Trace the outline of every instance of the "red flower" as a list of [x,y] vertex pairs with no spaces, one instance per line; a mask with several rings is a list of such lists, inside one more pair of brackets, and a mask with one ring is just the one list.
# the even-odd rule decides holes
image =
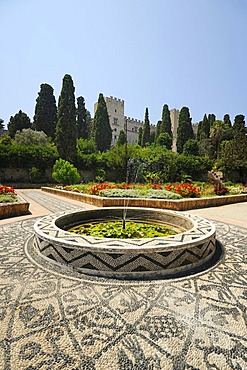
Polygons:
[[172,191],[175,192],[179,194],[183,197],[199,197],[200,195],[200,189],[197,187],[189,183],[184,183],[180,184],[170,184],[165,186],[165,187],[168,191]]
[[4,186],[0,185],[0,194],[4,194],[11,193],[16,195],[15,191],[13,186],[7,187],[9,186]]

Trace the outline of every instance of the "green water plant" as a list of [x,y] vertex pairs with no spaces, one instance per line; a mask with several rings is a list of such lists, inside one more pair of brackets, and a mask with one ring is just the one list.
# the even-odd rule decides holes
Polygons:
[[123,226],[123,221],[102,221],[104,222],[91,223],[79,225],[69,230],[72,233],[95,237],[114,238],[122,239],[141,238],[145,238],[162,237],[176,234],[176,232],[165,225],[157,224],[142,222],[130,221],[126,221]]

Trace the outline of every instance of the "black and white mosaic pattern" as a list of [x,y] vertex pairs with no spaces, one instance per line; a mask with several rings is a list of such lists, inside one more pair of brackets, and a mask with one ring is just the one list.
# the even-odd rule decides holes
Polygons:
[[128,208],[128,213],[134,217],[144,217],[144,220],[153,218],[178,225],[187,224],[187,229],[183,228],[183,232],[166,237],[135,239],[112,239],[89,237],[68,232],[57,226],[62,219],[63,224],[70,224],[75,219],[97,219],[101,214],[105,216],[114,214],[121,215],[121,208],[108,207],[101,210],[81,211],[59,215],[55,214],[44,217],[37,221],[34,226],[35,234],[34,245],[40,256],[49,261],[68,266],[82,272],[96,275],[141,277],[146,276],[156,276],[175,273],[196,268],[209,260],[214,255],[216,248],[214,224],[208,220],[194,215],[186,215],[181,212],[162,210]]
[[210,369],[227,370],[243,370],[247,368],[247,334],[246,325],[247,281],[247,230],[217,222],[217,237],[225,247],[225,259],[214,268],[203,273],[180,279],[145,281],[126,281],[83,276],[79,277],[71,272],[67,274],[59,266],[52,270],[48,265],[42,265],[35,256],[27,257],[26,251],[30,251],[30,238],[32,237],[34,220],[30,219],[0,226],[0,346],[0,368],[6,370],[66,369],[71,370],[102,370],[106,369],[127,370],[206,370]]

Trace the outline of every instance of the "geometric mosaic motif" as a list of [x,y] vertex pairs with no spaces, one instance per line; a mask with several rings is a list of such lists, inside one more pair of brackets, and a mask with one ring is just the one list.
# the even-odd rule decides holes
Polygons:
[[[102,276],[119,276],[123,277],[128,276],[136,277],[143,276],[155,276],[175,273],[195,268],[203,264],[211,258],[214,254],[216,249],[215,234],[215,225],[209,221],[194,215],[188,215],[187,217],[193,225],[190,229],[178,234],[167,237],[143,239],[111,239],[87,237],[70,233],[57,227],[55,221],[62,216],[57,214],[44,217],[36,222],[34,227],[35,231],[34,245],[39,254],[48,261],[71,267],[81,272]],[[185,215],[180,212],[162,211],[168,215],[175,214],[179,220],[181,214],[184,220]],[[63,219],[67,215],[62,213]]]
[[[247,369],[247,334],[246,317],[247,295],[247,229],[216,222],[217,238],[225,248],[225,259],[212,269],[180,279],[164,279],[131,281],[93,277],[77,273],[44,263],[34,254],[31,241],[35,219],[20,221],[0,226],[0,369],[9,370],[56,370],[60,369],[71,370],[140,369],[151,370],[206,370],[210,369],[229,370]],[[59,201],[60,210],[64,202]],[[49,204],[49,196],[45,200]]]

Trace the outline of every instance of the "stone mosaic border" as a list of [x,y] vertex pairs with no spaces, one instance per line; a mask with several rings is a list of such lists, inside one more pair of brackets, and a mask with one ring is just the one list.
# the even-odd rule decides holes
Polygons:
[[171,224],[175,224],[186,230],[179,234],[160,238],[132,239],[127,240],[86,237],[65,231],[61,227],[72,224],[81,217],[89,220],[107,212],[111,214],[122,209],[115,207],[94,210],[80,211],[70,213],[54,214],[42,218],[35,223],[34,228],[35,233],[34,240],[34,246],[38,254],[49,262],[67,267],[86,274],[101,276],[138,278],[139,277],[150,277],[163,276],[192,270],[204,264],[214,256],[216,250],[215,227],[213,223],[200,217],[167,210],[141,209],[133,207],[128,207],[128,212],[136,217],[138,213],[143,216],[144,212],[149,215],[149,219],[158,219],[162,218]]

